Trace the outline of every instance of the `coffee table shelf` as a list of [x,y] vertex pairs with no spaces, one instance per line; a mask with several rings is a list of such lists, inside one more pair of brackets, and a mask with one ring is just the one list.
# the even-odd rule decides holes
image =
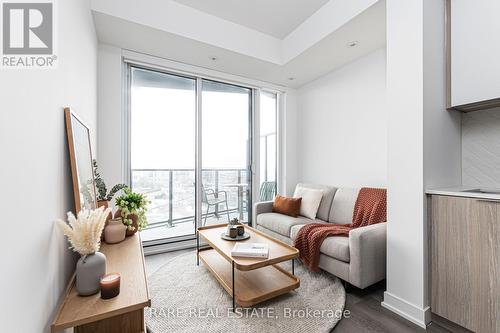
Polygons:
[[[270,265],[258,269],[247,271],[241,271],[237,270],[235,276],[235,288],[236,292],[235,301],[240,305],[244,307],[249,307],[275,297],[292,291],[300,286],[300,280],[277,265]],[[228,293],[232,296],[232,265],[213,249],[199,251],[200,259]]]
[[[261,258],[249,258],[231,257],[231,251],[236,242],[224,240],[219,236],[227,228],[225,224],[197,228],[197,259],[201,260],[222,286],[233,298],[233,311],[236,303],[244,307],[248,307],[294,290],[300,286],[300,279],[294,275],[294,267],[293,260],[299,257],[299,251],[293,247],[246,225],[244,230],[250,234],[250,238],[240,242],[257,243],[266,243],[269,247],[269,257],[265,259]],[[292,272],[290,273],[277,264],[288,260],[292,260]],[[212,248],[206,249],[199,249],[200,238],[204,239]]]

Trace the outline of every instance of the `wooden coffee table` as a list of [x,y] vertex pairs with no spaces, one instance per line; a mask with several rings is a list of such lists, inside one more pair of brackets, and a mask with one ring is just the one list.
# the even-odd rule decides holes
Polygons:
[[[226,231],[227,224],[221,224],[197,228],[197,266],[200,259],[222,286],[232,297],[233,312],[237,304],[244,307],[248,307],[289,292],[300,286],[300,279],[294,275],[294,259],[299,257],[299,250],[285,243],[271,237],[255,229],[245,225],[245,231],[250,234],[250,238],[240,242],[259,243],[265,243],[269,245],[269,255],[268,259],[232,257],[231,252],[236,242],[224,240],[219,236]],[[288,260],[292,260],[292,273],[288,272],[277,264]],[[200,248],[200,237],[206,241],[212,248]]]

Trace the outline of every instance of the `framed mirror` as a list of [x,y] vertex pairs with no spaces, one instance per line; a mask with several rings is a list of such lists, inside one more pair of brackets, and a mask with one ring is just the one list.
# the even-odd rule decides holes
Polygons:
[[69,152],[71,168],[73,187],[76,214],[84,209],[95,209],[97,205],[95,183],[93,175],[91,142],[90,137],[90,130],[78,116],[68,107],[64,108],[66,128]]

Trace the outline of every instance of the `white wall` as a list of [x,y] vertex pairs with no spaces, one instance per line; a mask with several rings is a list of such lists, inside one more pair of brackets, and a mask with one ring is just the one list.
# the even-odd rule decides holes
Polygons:
[[445,9],[444,0],[424,0],[424,7],[423,77],[424,139],[424,189],[452,186],[462,183],[461,168],[461,158],[462,154],[461,143],[461,126],[462,112],[446,110],[446,96],[447,92],[445,71],[446,65],[446,58],[444,50],[445,40]]
[[424,189],[428,187],[455,185],[460,183],[460,119],[458,115],[449,113],[445,108],[444,26],[444,0],[409,0],[403,2],[399,0],[387,0],[387,67],[388,125],[388,215],[387,238],[387,290],[384,295],[383,306],[424,327],[429,321],[428,272],[427,250],[428,246],[426,204]]
[[298,164],[299,158],[298,145],[299,139],[298,122],[299,118],[297,100],[297,91],[289,88],[282,101],[284,105],[281,124],[282,131],[281,156],[280,155],[282,168],[281,171],[281,181],[279,182],[280,188],[279,190],[282,194],[291,196],[294,192],[295,186],[299,180],[299,175]]
[[425,294],[424,277],[425,266],[424,251],[424,236],[423,119],[423,0],[414,0],[402,2],[397,0],[387,0],[387,80],[389,117],[388,128],[389,149],[388,158],[388,213],[387,240],[387,290],[384,295],[383,305],[394,311],[399,313],[421,325],[425,325],[425,315],[428,309],[424,301]]
[[2,332],[48,332],[57,305],[75,266],[75,256],[68,250],[65,238],[55,226],[53,220],[65,217],[66,212],[73,209],[73,196],[63,112],[63,106],[71,106],[90,127],[95,143],[96,123],[96,60],[97,44],[88,0],[74,1],[58,1],[57,17],[59,25],[57,35],[59,39],[58,68],[51,70],[0,70],[0,155],[2,159],[0,170],[2,221],[2,239],[0,249],[3,256],[3,267],[1,276],[2,294],[1,308],[2,318]]
[[107,45],[99,44],[98,53],[98,71],[97,75],[98,107],[98,117],[97,138],[98,152],[97,157],[101,175],[107,184],[113,184],[124,183],[126,180],[124,169],[124,165],[126,162],[126,157],[122,148],[126,139],[124,131],[123,102],[122,88],[123,78],[121,49]]
[[376,186],[385,187],[387,178],[387,118],[386,95],[386,71],[385,48],[372,53],[298,89],[299,121],[298,129],[300,134],[298,140],[299,153],[298,158],[299,180],[306,182],[352,187],[365,186]]

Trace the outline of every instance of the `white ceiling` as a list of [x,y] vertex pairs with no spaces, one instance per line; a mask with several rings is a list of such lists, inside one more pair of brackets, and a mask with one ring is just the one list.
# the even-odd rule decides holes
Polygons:
[[285,37],[325,4],[330,0],[173,0],[176,2],[218,17],[231,22],[236,23],[280,39]]
[[[98,12],[94,12],[94,19],[100,42],[143,53],[201,67],[285,86],[294,87],[299,87],[335,69],[385,45],[385,2],[378,2],[295,57],[290,61],[283,64],[277,64],[238,52],[205,43],[173,33],[164,31]],[[355,48],[346,45],[354,40],[360,42]],[[218,61],[211,61],[210,56],[216,56]],[[296,79],[290,81],[290,76]]]

